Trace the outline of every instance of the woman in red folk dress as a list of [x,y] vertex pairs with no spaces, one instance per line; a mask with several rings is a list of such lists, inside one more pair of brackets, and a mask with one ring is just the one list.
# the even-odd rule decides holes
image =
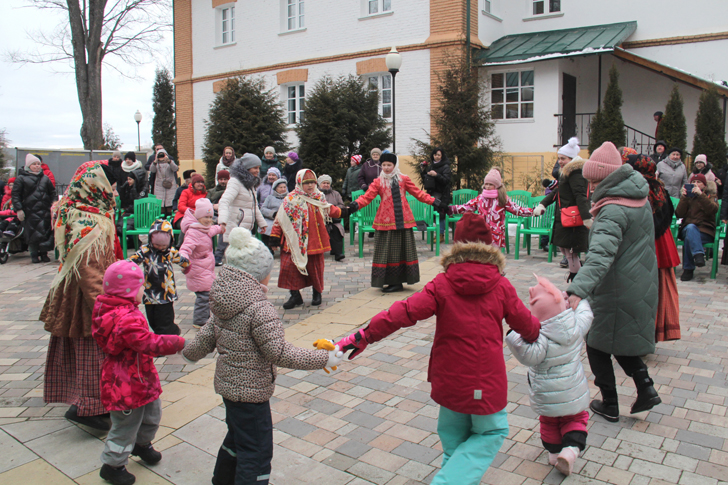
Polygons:
[[403,283],[414,284],[419,281],[419,269],[416,246],[412,228],[416,225],[413,214],[406,198],[406,194],[410,193],[419,201],[439,207],[440,201],[417,188],[410,178],[400,173],[396,154],[383,153],[380,158],[382,170],[378,178],[371,183],[366,192],[349,205],[350,213],[368,205],[378,194],[382,199],[373,224],[375,235],[375,246],[373,259],[371,287],[383,288],[384,292],[403,291]]
[[326,225],[333,218],[342,218],[342,212],[340,208],[327,203],[325,195],[317,189],[317,178],[313,170],[303,169],[297,172],[295,189],[285,197],[277,213],[270,237],[270,248],[274,249],[282,244],[280,271],[278,287],[290,290],[291,297],[282,307],[289,310],[304,303],[300,290],[309,286],[313,287],[312,305],[320,305],[324,282],[324,255],[332,251]]

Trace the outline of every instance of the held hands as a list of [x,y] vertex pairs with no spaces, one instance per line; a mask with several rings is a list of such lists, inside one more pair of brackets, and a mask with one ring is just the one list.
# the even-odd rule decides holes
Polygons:
[[447,209],[447,214],[450,215],[454,215],[456,212],[456,206],[448,206]]
[[348,358],[350,360],[363,351],[367,347],[368,343],[364,329],[355,332],[339,341],[336,345],[344,351],[353,350]]
[[24,211],[22,210],[18,210],[16,214],[18,219],[22,222],[24,221],[25,217]]
[[583,221],[583,225],[588,229],[591,229],[593,223],[593,219],[588,219]]
[[333,341],[326,339],[318,339],[312,345],[319,350],[329,350],[329,358],[324,371],[327,373],[331,373],[326,367],[329,367],[333,370],[337,370],[337,366],[343,361],[343,357],[344,353],[341,351],[339,346],[334,345]]
[[271,236],[269,239],[269,247],[272,249],[278,248],[281,244],[281,238],[276,236]]
[[568,301],[571,308],[571,309],[575,311],[578,305],[581,301],[583,299],[573,294],[569,296]]
[[533,214],[534,217],[538,217],[544,214],[546,210],[545,206],[544,206],[541,204],[540,204],[534,209]]
[[439,199],[435,198],[432,205],[436,209],[440,209],[442,206],[442,201]]
[[358,211],[359,207],[357,202],[356,201],[352,201],[348,206],[349,214],[352,214]]

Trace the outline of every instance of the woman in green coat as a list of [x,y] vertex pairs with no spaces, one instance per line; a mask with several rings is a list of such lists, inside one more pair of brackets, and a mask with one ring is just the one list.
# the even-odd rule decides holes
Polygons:
[[629,165],[622,165],[621,156],[612,142],[604,142],[583,165],[583,175],[593,186],[592,207],[593,224],[590,231],[589,250],[585,263],[567,290],[573,309],[584,297],[590,301],[594,315],[594,320],[586,341],[588,358],[597,386],[601,389],[602,400],[593,400],[590,405],[592,411],[613,422],[619,419],[618,399],[614,372],[611,359],[612,354],[626,374],[634,379],[637,390],[637,398],[631,409],[632,414],[649,410],[661,402],[640,356],[655,352],[654,325],[658,300],[658,276],[654,242],[654,229],[651,208],[648,202],[649,187],[644,178]]

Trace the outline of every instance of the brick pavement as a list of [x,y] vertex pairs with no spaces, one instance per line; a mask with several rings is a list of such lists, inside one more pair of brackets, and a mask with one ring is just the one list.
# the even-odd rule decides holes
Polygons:
[[[683,340],[659,344],[656,353],[645,358],[664,403],[651,411],[610,424],[598,417],[591,417],[588,446],[573,475],[566,479],[550,467],[540,443],[537,418],[529,407],[525,369],[505,350],[509,381],[509,436],[482,484],[548,484],[605,483],[639,485],[672,483],[689,484],[728,484],[728,437],[726,364],[728,297],[724,267],[717,280],[708,280],[706,271],[698,272],[695,282],[679,283]],[[436,430],[438,406],[431,400],[425,371],[435,327],[432,318],[368,348],[362,356],[333,374],[282,369],[271,404],[276,431],[273,483],[361,484],[370,483],[395,485],[429,483],[441,461],[441,449]],[[10,263],[0,268],[0,319],[0,445],[4,451],[0,461],[0,483],[100,483],[97,471],[103,436],[60,419],[67,406],[44,405],[40,394],[47,336],[36,319],[54,271],[52,265],[27,265],[27,257],[13,256]],[[225,432],[224,409],[212,389],[213,357],[191,366],[173,356],[156,360],[163,380],[165,412],[156,447],[164,451],[164,459],[158,466],[146,467],[133,460],[130,467],[140,483],[208,484],[215,455]],[[367,244],[366,258],[328,264],[323,306],[282,313],[288,338],[300,345],[309,345],[313,338],[339,336],[406,294],[385,295],[368,288],[372,244]],[[509,255],[506,272],[525,302],[534,271],[562,285],[564,272],[539,253],[515,261]],[[187,336],[195,334],[190,324],[194,296],[183,289],[177,307],[178,321]],[[634,385],[617,369],[621,409],[627,410],[635,396]],[[438,272],[435,260],[424,261],[432,254],[420,245],[424,281]],[[279,306],[287,296],[271,282],[270,299]]]

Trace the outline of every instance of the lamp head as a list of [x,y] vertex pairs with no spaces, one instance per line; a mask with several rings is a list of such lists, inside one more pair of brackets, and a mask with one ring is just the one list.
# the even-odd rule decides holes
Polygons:
[[134,118],[137,123],[140,123],[142,119],[142,115],[138,109],[134,115]]
[[402,57],[400,53],[396,49],[396,47],[392,47],[391,51],[385,56],[385,61],[387,68],[390,72],[398,72],[401,66],[402,62]]

